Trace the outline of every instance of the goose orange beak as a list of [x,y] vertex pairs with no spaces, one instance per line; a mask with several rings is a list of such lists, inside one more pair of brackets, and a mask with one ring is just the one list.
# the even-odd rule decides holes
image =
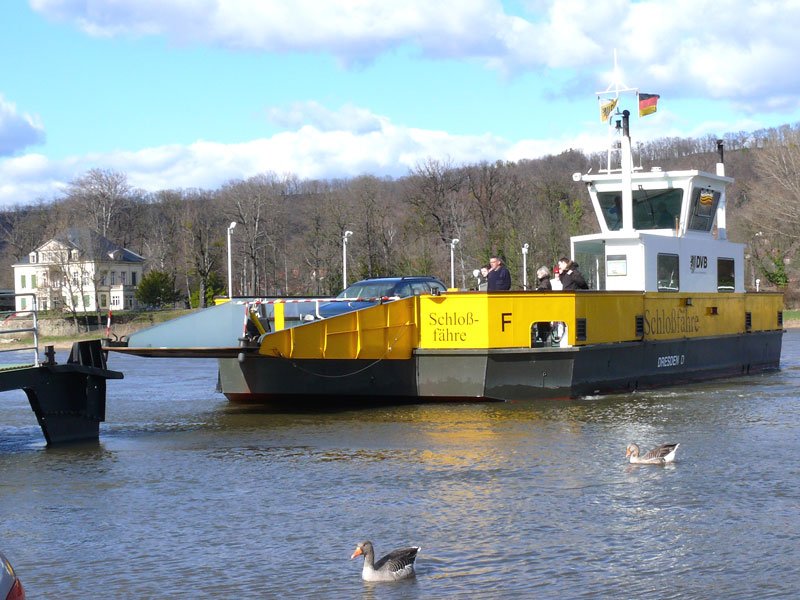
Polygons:
[[359,547],[357,547],[351,556],[351,560],[361,555],[362,555],[362,549]]

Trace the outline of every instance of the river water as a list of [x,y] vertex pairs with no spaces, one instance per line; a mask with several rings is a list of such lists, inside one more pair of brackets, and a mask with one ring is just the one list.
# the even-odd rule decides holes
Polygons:
[[[14,563],[31,598],[266,598],[289,597],[362,598],[795,598],[800,582],[800,331],[786,333],[781,372],[641,393],[566,401],[408,406],[337,412],[280,414],[232,406],[217,392],[214,361],[140,358],[111,354],[110,367],[125,372],[125,380],[109,382],[107,417],[99,443],[48,449],[23,392],[0,393],[0,547]],[[416,580],[394,584],[367,584],[360,580],[361,559],[348,560],[357,542],[371,538],[378,554],[403,545],[421,545]],[[628,465],[623,455],[630,440],[646,446],[679,441],[678,463],[662,467]]]

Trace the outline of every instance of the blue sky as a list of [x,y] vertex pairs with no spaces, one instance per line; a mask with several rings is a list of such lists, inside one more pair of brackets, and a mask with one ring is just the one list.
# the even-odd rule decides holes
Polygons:
[[616,48],[623,83],[660,96],[658,112],[633,124],[634,139],[719,134],[800,122],[800,3],[744,0],[610,0],[600,4],[586,0],[403,0],[3,0],[0,4],[0,207],[59,198],[68,182],[95,167],[125,172],[131,185],[148,190],[175,188],[215,188],[227,181],[269,172],[308,178],[352,177],[365,173],[398,177],[431,157],[455,164],[540,157],[570,148],[601,150],[607,134],[599,119],[595,92],[608,87]]

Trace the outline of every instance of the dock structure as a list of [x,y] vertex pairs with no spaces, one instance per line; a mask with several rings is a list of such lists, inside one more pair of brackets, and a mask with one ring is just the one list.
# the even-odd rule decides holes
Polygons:
[[19,334],[32,334],[33,344],[17,350],[33,350],[33,359],[32,363],[0,365],[0,392],[20,389],[25,392],[48,445],[79,441],[95,440],[99,439],[99,423],[105,420],[106,394],[106,380],[111,379],[123,379],[123,373],[107,369],[105,356],[99,339],[75,342],[66,363],[57,365],[53,346],[45,347],[45,361],[39,361],[38,340],[38,328],[34,303],[31,311],[26,311],[25,317],[30,316],[33,327],[13,328],[5,317],[0,335]]

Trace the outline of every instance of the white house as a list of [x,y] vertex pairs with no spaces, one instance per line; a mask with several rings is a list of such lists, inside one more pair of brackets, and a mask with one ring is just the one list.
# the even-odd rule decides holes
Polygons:
[[98,312],[137,308],[135,291],[142,277],[144,258],[137,254],[112,242],[96,232],[83,228],[70,228],[54,237],[29,253],[27,259],[14,264],[15,294],[26,294],[16,297],[16,310],[20,312],[31,308],[34,294],[38,310],[69,310],[74,309],[78,312]]

